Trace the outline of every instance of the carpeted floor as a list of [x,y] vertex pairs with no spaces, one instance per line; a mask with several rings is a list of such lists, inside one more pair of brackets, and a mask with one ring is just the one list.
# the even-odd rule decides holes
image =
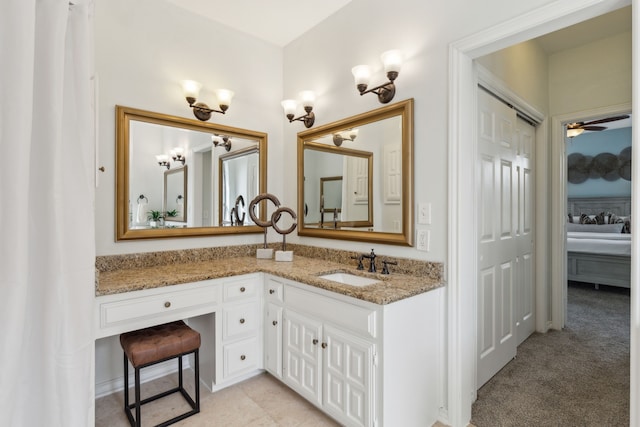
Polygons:
[[472,422],[476,427],[575,426],[629,426],[629,339],[630,307],[629,290],[602,286],[597,290],[591,285],[571,282],[568,289],[568,321],[565,329],[561,331],[551,331],[545,334],[535,333],[518,347],[516,358],[507,365],[478,391],[478,398],[472,408]]

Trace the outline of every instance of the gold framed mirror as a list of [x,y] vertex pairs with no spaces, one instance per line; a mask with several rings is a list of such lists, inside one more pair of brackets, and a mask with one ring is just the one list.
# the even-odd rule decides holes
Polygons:
[[[251,222],[250,218],[241,225],[225,225],[219,215],[219,187],[234,187],[217,181],[222,177],[218,170],[220,157],[237,151],[252,150],[257,154],[252,169],[254,188],[260,193],[266,192],[267,162],[267,134],[265,133],[194,120],[116,105],[116,241],[125,240],[204,236],[252,233],[263,233],[262,229]],[[169,193],[171,181],[176,178],[176,188],[181,185],[177,181],[181,173],[170,171],[183,170],[183,194],[178,194],[174,197]],[[148,222],[152,212],[162,215],[162,221],[152,227]],[[259,204],[257,211],[258,216],[264,220],[265,213]],[[172,218],[168,213],[178,213],[181,206],[183,211],[181,216]],[[165,175],[169,181],[166,188],[164,182]]]
[[[413,175],[413,98],[298,133],[298,235],[306,236],[413,246]],[[318,187],[319,179],[327,177],[341,177],[340,208],[327,211],[319,194],[322,186]],[[323,219],[322,213],[331,213]]]

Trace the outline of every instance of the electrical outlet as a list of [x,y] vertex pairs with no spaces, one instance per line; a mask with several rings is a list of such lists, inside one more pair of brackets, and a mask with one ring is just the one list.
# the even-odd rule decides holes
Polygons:
[[428,230],[419,230],[417,231],[416,240],[417,240],[416,244],[416,248],[421,251],[425,251],[427,252],[429,251],[430,239],[430,231]]
[[420,203],[418,206],[418,224],[421,224],[426,225],[431,224],[431,204],[429,203]]

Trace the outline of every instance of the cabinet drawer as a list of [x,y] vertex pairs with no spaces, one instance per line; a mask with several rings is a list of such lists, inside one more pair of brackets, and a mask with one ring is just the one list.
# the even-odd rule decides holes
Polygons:
[[223,375],[225,379],[246,373],[259,368],[259,362],[261,355],[258,346],[258,340],[256,336],[245,340],[223,346]]
[[242,304],[223,308],[223,340],[252,335],[257,333],[259,324],[259,307],[256,301],[248,304]]
[[291,307],[303,312],[331,322],[337,325],[343,326],[349,330],[374,338],[378,335],[378,316],[376,310],[363,307],[321,295],[294,287],[287,286],[286,293],[286,303],[287,307]]
[[265,289],[265,294],[268,302],[278,302],[282,303],[284,299],[284,286],[282,282],[279,282],[268,277]]
[[256,298],[258,289],[257,281],[254,277],[249,279],[233,281],[224,284],[223,289],[223,298],[225,302],[239,301],[245,299]]
[[100,327],[105,328],[117,325],[122,323],[157,318],[167,315],[185,312],[205,306],[217,303],[218,297],[218,291],[213,287],[203,288],[170,292],[135,298],[129,298],[119,301],[108,302],[100,304]]

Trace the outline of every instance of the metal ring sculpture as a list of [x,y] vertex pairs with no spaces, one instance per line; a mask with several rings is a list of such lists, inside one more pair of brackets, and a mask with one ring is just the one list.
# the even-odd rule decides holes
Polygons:
[[[249,215],[252,221],[257,225],[263,228],[264,232],[264,244],[263,246],[266,250],[267,246],[267,227],[273,226],[274,220],[273,214],[269,221],[262,221],[255,213],[255,207],[260,201],[265,200],[269,200],[274,203],[275,206],[279,208],[280,207],[280,203],[278,199],[275,195],[268,193],[258,194],[250,203],[249,206]],[[279,214],[275,221],[279,220]]]
[[283,243],[282,250],[286,252],[286,235],[294,231],[297,225],[295,221],[292,224],[288,229],[284,230],[279,228],[277,224],[283,212],[289,213],[294,221],[297,219],[295,212],[289,207],[280,207],[275,211],[274,211],[271,217],[272,227],[273,225],[274,230],[283,236]]

